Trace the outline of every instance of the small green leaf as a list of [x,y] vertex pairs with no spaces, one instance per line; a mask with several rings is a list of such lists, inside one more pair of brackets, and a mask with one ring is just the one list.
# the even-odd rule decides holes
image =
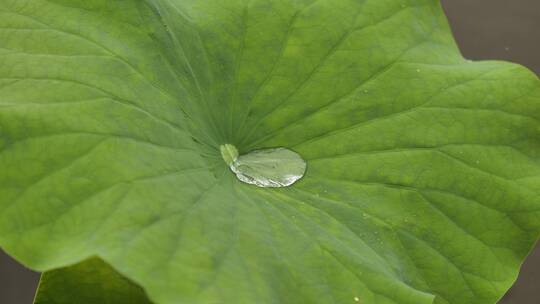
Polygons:
[[141,304],[151,304],[142,289],[117,273],[108,265],[98,259],[94,258],[85,261],[76,265],[47,272],[42,275],[35,299],[34,304]]

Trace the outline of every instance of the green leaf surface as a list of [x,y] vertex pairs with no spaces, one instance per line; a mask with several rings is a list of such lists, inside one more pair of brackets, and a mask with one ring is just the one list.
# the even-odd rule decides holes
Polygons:
[[[97,256],[143,288],[154,303],[243,303],[482,304],[495,303],[515,280],[520,265],[540,233],[540,81],[523,67],[501,62],[471,62],[463,59],[456,47],[439,3],[433,0],[44,0],[1,0],[0,5],[0,246],[30,268],[45,271]],[[306,175],[290,188],[260,188],[240,182],[221,157],[219,146],[228,143],[237,147],[240,155],[259,149],[282,147],[298,153],[307,163]]]
[[116,272],[108,265],[99,259],[94,258],[84,261],[76,265],[46,272],[41,278],[34,304],[71,304],[75,303],[80,304],[151,304],[141,288],[120,275]]

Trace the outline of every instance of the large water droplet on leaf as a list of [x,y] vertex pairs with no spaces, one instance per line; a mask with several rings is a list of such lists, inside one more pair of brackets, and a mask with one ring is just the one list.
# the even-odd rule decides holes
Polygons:
[[291,185],[304,176],[306,169],[306,163],[299,154],[285,148],[277,148],[257,150],[239,156],[235,147],[227,144],[221,146],[221,152],[224,159],[240,181],[262,187],[286,187]]

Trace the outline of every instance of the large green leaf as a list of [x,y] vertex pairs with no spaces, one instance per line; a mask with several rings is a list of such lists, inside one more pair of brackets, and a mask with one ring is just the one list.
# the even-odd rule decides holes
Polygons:
[[[540,232],[540,81],[525,68],[501,62],[472,63],[460,57],[437,0],[1,0],[0,9],[0,246],[29,267],[41,271],[71,264],[96,254],[144,289],[155,303],[318,303],[481,304],[494,303],[514,281],[520,264]],[[300,154],[308,163],[305,177],[288,188],[260,188],[240,182],[221,159],[219,145],[234,144],[242,154],[261,148],[285,147]]]

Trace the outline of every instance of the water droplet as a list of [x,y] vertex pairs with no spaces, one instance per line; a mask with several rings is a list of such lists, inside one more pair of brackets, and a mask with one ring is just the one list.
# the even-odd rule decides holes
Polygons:
[[291,185],[304,176],[306,169],[306,163],[299,154],[285,148],[277,148],[257,150],[238,156],[238,152],[236,148],[229,143],[220,147],[223,158],[240,181],[262,187],[286,187]]

